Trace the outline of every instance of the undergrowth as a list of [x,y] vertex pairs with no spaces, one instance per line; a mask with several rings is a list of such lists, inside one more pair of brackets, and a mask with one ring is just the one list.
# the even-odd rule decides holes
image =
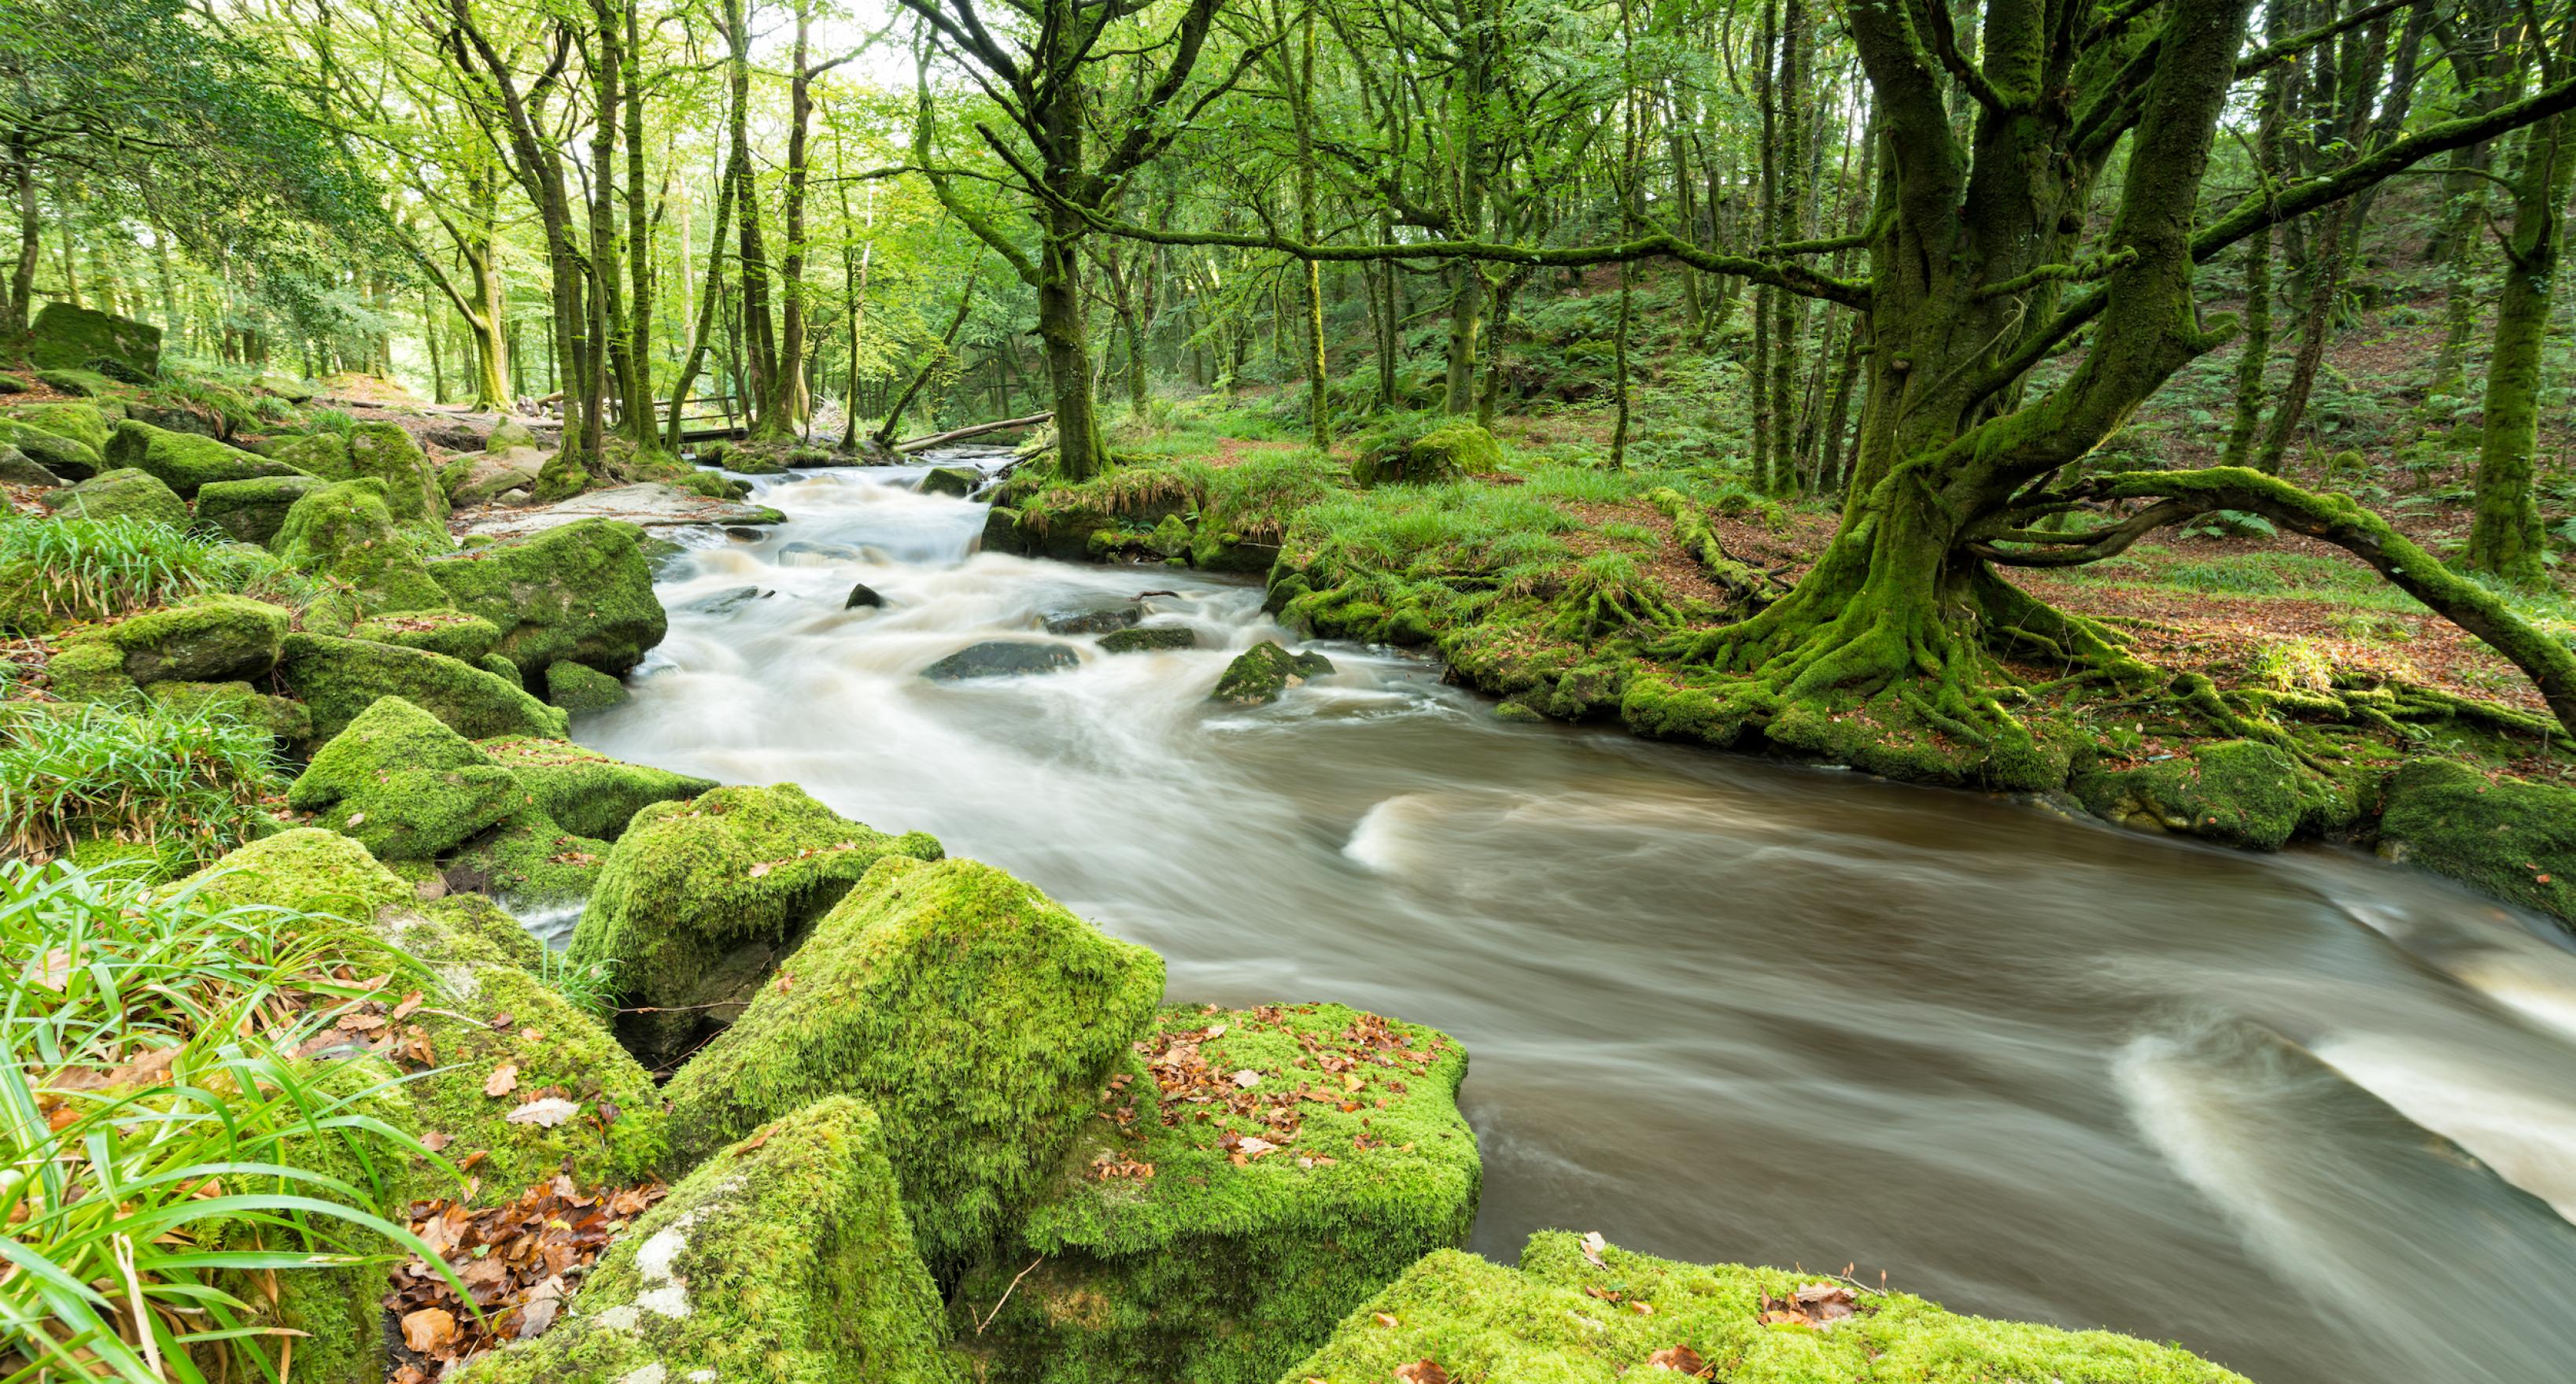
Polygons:
[[186,713],[151,705],[127,711],[102,706],[20,702],[0,705],[0,837],[14,853],[61,854],[83,840],[98,839],[145,846],[174,869],[213,859],[257,834],[265,819],[261,803],[284,792],[269,731],[217,714]]

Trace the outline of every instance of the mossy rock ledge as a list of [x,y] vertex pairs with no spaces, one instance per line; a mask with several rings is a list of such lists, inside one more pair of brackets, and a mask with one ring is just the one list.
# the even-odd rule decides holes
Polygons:
[[2408,762],[2391,779],[2379,828],[2378,852],[2386,859],[2425,868],[2576,927],[2576,790],[2488,775],[2460,762],[2428,758]]
[[156,476],[184,498],[192,498],[207,484],[302,473],[294,466],[251,453],[198,434],[169,431],[130,419],[120,422],[102,452],[107,467],[141,469]]
[[538,1339],[479,1357],[453,1379],[460,1384],[676,1384],[699,1380],[735,1384],[947,1384],[964,1379],[959,1358],[943,1349],[939,1296],[915,1249],[889,1160],[887,1132],[866,1106],[843,1096],[806,1105],[720,1151],[646,1214],[601,1258],[560,1323]]
[[608,963],[626,1005],[663,1011],[621,1015],[620,1036],[650,1062],[676,1058],[711,1031],[733,1021],[775,966],[880,857],[893,853],[936,859],[940,845],[923,833],[894,837],[841,817],[794,785],[716,788],[687,802],[658,802],[639,809],[608,855],[571,939],[570,955],[577,964]]
[[186,502],[158,477],[142,470],[128,467],[101,471],[68,487],[44,493],[41,503],[65,517],[100,521],[122,519],[161,524],[173,528],[186,528],[190,517]]
[[120,652],[122,673],[138,685],[167,681],[223,682],[262,677],[278,664],[291,617],[286,609],[240,596],[208,594],[79,635],[80,642],[103,642]]
[[1007,873],[982,862],[887,856],[826,916],[733,1025],[690,1060],[665,1088],[674,1123],[673,1162],[683,1168],[782,1113],[824,1096],[844,1093],[864,1100],[887,1119],[889,1151],[922,1254],[943,1280],[961,1268],[1038,1192],[1095,1111],[1113,1066],[1150,1020],[1165,983],[1161,958],[1143,947],[1111,938]]
[[[1462,1243],[1476,1215],[1482,1176],[1474,1136],[1454,1103],[1468,1057],[1446,1034],[1335,1005],[1305,1004],[1232,1010],[1169,1008],[1123,1061],[1038,1203],[959,1286],[952,1311],[988,1324],[959,1331],[962,1346],[985,1361],[987,1378],[1043,1381],[1190,1380],[1197,1384],[1266,1384],[1328,1338],[1336,1323],[1427,1253]],[[1010,1280],[1034,1261],[1039,1265],[1010,1292]]]
[[386,503],[382,481],[371,477],[330,483],[295,500],[268,545],[281,559],[299,568],[342,581],[356,589],[367,611],[406,611],[449,605],[444,589],[431,580],[422,560],[422,535],[399,527]]
[[64,481],[74,482],[90,478],[106,468],[100,449],[77,439],[61,435],[0,413],[0,442],[14,447]]
[[1453,1249],[1430,1254],[1342,1322],[1327,1344],[1280,1375],[1281,1384],[1385,1384],[1401,1368],[1429,1360],[1450,1378],[1534,1384],[1603,1384],[1701,1375],[1740,1384],[1833,1384],[1859,1380],[1938,1384],[2062,1381],[2066,1384],[2249,1384],[2243,1377],[2182,1350],[2105,1331],[2076,1331],[1961,1315],[1904,1293],[1853,1293],[1853,1313],[1822,1327],[1766,1317],[1766,1302],[1789,1299],[1820,1276],[1761,1268],[1676,1262],[1603,1246],[1596,1267],[1575,1234],[1543,1231],[1528,1242],[1517,1271]]
[[425,650],[334,636],[294,633],[283,639],[280,666],[287,684],[311,709],[314,734],[328,740],[383,696],[400,696],[470,739],[515,736],[561,737],[566,728],[566,715],[485,669]]
[[2139,829],[2197,836],[2224,844],[2260,850],[2277,850],[2296,833],[2306,813],[2300,765],[2281,749],[2255,741],[2232,740],[2199,747],[2194,754],[2123,770],[2078,774],[2070,785],[2075,796],[2097,817]]
[[194,517],[199,526],[222,534],[236,541],[266,546],[276,535],[296,502],[327,484],[310,476],[276,476],[208,483],[198,490]]
[[616,760],[584,747],[563,741],[509,736],[480,742],[480,750],[511,771],[543,812],[567,830],[583,836],[613,841],[623,835],[637,812],[654,803],[692,798],[719,787],[715,781]]
[[51,302],[38,314],[27,335],[25,349],[28,361],[39,370],[115,368],[121,377],[146,382],[157,376],[162,338],[160,327],[66,302]]

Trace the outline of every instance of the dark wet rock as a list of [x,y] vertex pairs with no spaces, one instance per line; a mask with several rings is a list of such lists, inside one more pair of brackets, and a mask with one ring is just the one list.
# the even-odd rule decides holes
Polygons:
[[726,525],[722,530],[728,537],[738,541],[751,542],[760,541],[768,536],[762,529],[736,525]]
[[754,586],[743,586],[729,589],[689,604],[685,609],[695,613],[722,615],[731,613],[752,600],[764,598],[773,593]]
[[1291,654],[1276,642],[1264,641],[1236,658],[1223,673],[1211,694],[1211,699],[1238,705],[1258,705],[1276,701],[1287,688],[1300,684],[1308,678],[1332,673],[1335,667],[1321,654],[1306,652]]
[[915,485],[916,491],[923,494],[945,495],[963,498],[971,495],[982,482],[982,474],[974,468],[944,466],[931,468]]
[[1146,613],[1140,605],[1129,605],[1082,611],[1063,611],[1049,612],[1042,617],[1043,626],[1048,633],[1059,635],[1104,634],[1136,626]]
[[882,595],[873,588],[864,583],[854,583],[844,603],[844,609],[871,608],[881,608],[886,604]]
[[987,641],[953,653],[923,670],[922,676],[935,682],[1054,673],[1077,667],[1080,658],[1070,649],[1060,645],[1013,641]]
[[1108,654],[1188,649],[1196,648],[1197,639],[1194,631],[1186,627],[1154,627],[1121,630],[1107,635],[1097,641],[1097,646]]

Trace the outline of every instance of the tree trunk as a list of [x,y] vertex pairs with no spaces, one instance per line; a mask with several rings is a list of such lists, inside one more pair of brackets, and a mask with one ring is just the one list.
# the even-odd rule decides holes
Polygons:
[[2508,261],[2500,294],[2484,397],[2484,424],[2475,485],[2475,512],[2466,565],[2527,589],[2544,585],[2546,541],[2533,488],[2533,460],[2537,445],[2543,345],[2548,325],[2571,171],[2576,171],[2576,149],[2569,148],[2569,118],[2560,115],[2525,128],[2520,137],[2513,179],[2514,225],[2503,247]]

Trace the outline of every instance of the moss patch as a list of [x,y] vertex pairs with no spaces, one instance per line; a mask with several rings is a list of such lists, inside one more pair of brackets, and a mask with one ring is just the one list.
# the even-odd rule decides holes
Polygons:
[[295,502],[323,487],[324,482],[313,477],[289,475],[210,483],[200,488],[196,497],[195,518],[198,525],[221,533],[237,541],[266,546],[275,536]]
[[63,436],[0,414],[0,444],[13,446],[63,480],[76,481],[93,476],[106,467],[100,449],[75,439]]
[[1455,1250],[1431,1254],[1343,1323],[1329,1344],[1286,1372],[1285,1381],[1382,1384],[1400,1367],[1429,1359],[1453,1378],[1535,1384],[1599,1384],[1668,1377],[1651,1359],[1679,1346],[1733,1384],[1823,1384],[1827,1381],[1907,1381],[1911,1384],[2002,1384],[2006,1381],[2063,1381],[2070,1384],[2245,1384],[2240,1376],[2175,1348],[2102,1331],[2080,1332],[1959,1315],[1906,1294],[1858,1294],[1855,1313],[1827,1327],[1763,1322],[1764,1300],[1786,1300],[1817,1277],[1767,1269],[1678,1263],[1605,1247],[1596,1269],[1573,1234],[1548,1232],[1532,1237],[1517,1272]]
[[316,736],[332,737],[380,697],[398,695],[471,739],[524,734],[558,738],[565,729],[564,715],[483,669],[427,651],[365,641],[299,633],[285,637],[280,666],[289,685],[311,708]]
[[625,703],[628,699],[626,688],[618,678],[569,660],[559,660],[546,667],[547,699],[551,704],[569,712],[603,710]]
[[136,468],[108,469],[65,489],[45,493],[43,503],[66,516],[96,520],[127,518],[185,529],[189,521],[189,510],[179,494],[154,475]]
[[640,548],[639,528],[598,518],[560,526],[524,539],[481,547],[431,563],[428,572],[447,597],[420,604],[450,604],[488,620],[503,632],[495,648],[532,680],[557,660],[570,660],[607,673],[624,674],[667,633],[667,618],[652,590],[652,574]]
[[461,1375],[462,1384],[551,1384],[555,1381],[776,1381],[780,1384],[940,1384],[962,1378],[958,1360],[942,1349],[938,1294],[914,1249],[877,1116],[843,1097],[803,1107],[717,1155],[644,1216],[597,1265],[563,1321],[537,1340],[478,1358]]
[[2576,926],[2576,790],[2489,776],[2456,761],[2420,758],[2403,766],[2391,780],[2380,828],[2381,855],[2431,870]]
[[28,361],[39,370],[94,369],[102,362],[112,363],[123,373],[148,381],[158,372],[161,335],[159,327],[61,301],[47,304],[30,328],[24,345]]
[[2262,850],[2278,850],[2299,828],[2303,811],[2299,764],[2278,748],[2254,741],[2234,740],[2201,746],[2188,758],[2177,758],[2126,770],[2078,775],[2071,785],[2076,796],[2097,816],[2129,826],[2199,836],[2226,844]]
[[151,473],[184,498],[193,498],[205,484],[299,473],[293,466],[232,447],[207,436],[165,430],[130,418],[119,423],[102,451],[105,465],[114,468],[135,468]]
[[95,403],[64,401],[15,405],[9,409],[7,416],[16,422],[80,442],[91,449],[104,449],[112,433],[110,422]]
[[739,1021],[691,1060],[667,1087],[674,1118],[674,1158],[682,1167],[783,1111],[834,1092],[858,1095],[887,1116],[893,1158],[922,1251],[938,1273],[961,1268],[1039,1188],[1092,1112],[1111,1067],[1150,1018],[1164,983],[1160,959],[1147,949],[1113,939],[998,868],[967,860],[929,862],[890,855],[822,921],[781,972],[792,983],[761,988]]
[[718,787],[714,781],[615,760],[590,749],[562,741],[526,738],[506,738],[483,741],[480,749],[512,772],[550,818],[575,834],[612,841],[623,835],[636,812],[653,803],[691,798]]
[[415,891],[382,867],[359,842],[322,828],[298,828],[246,844],[190,877],[203,896],[221,904],[257,904],[332,916],[365,926],[381,908],[412,903]]
[[193,681],[168,681],[154,683],[143,691],[148,700],[185,714],[218,714],[264,729],[283,744],[297,744],[311,737],[311,721],[308,709],[293,699],[261,692],[246,681],[203,682]]
[[525,807],[530,796],[507,769],[493,762],[471,742],[400,696],[385,696],[372,704],[318,750],[288,791],[288,805],[300,812],[321,814],[323,825],[359,840],[378,860],[427,860],[445,854]]
[[120,651],[124,674],[140,685],[161,681],[227,681],[263,676],[276,665],[291,616],[279,607],[237,596],[211,594],[105,626],[79,637],[106,643]]
[[1472,1133],[1454,1105],[1467,1054],[1445,1034],[1333,1005],[1292,1005],[1237,1011],[1169,1009],[1124,1063],[1046,1192],[1005,1247],[988,1257],[955,1294],[959,1313],[991,1314],[1013,1275],[1044,1255],[970,1348],[990,1358],[989,1377],[1059,1381],[1186,1379],[1198,1384],[1265,1384],[1328,1338],[1335,1324],[1427,1252],[1460,1244],[1475,1218],[1482,1174]]
[[573,833],[535,807],[526,807],[460,851],[444,875],[453,887],[489,892],[524,908],[549,908],[579,902],[591,894],[610,850],[610,842]]
[[399,529],[386,503],[384,483],[372,477],[331,483],[295,501],[270,544],[274,551],[291,565],[347,583],[358,591],[369,610],[412,610],[448,606],[446,593],[429,577],[414,537]]
[[1331,673],[1334,665],[1322,655],[1310,652],[1292,654],[1273,641],[1263,641],[1233,660],[1221,675],[1210,699],[1236,705],[1258,705],[1276,701],[1286,689],[1312,677]]

